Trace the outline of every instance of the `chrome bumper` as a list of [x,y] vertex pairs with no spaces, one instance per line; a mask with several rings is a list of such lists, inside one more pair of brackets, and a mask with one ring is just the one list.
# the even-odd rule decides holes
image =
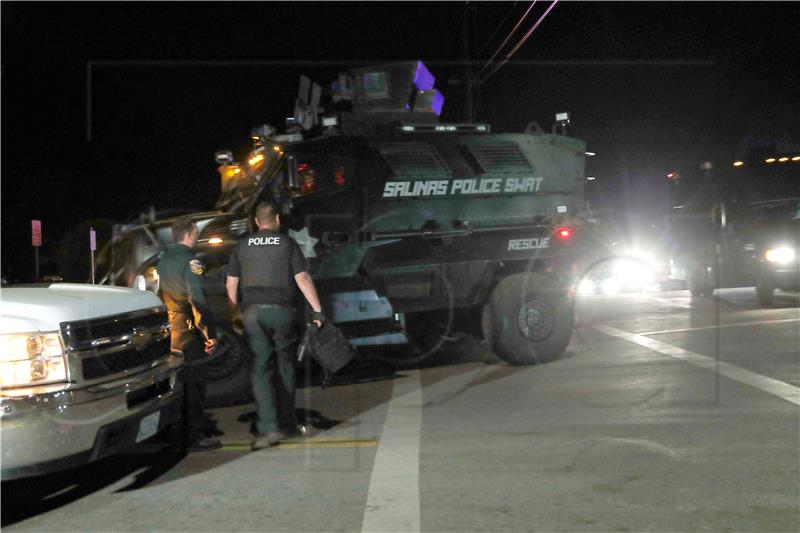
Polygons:
[[75,390],[68,390],[13,397],[5,390],[0,398],[0,439],[2,447],[2,480],[41,474],[100,459],[123,451],[135,445],[140,422],[146,416],[160,410],[158,431],[180,418],[180,398],[184,392],[178,376],[180,365],[162,365],[121,380]]

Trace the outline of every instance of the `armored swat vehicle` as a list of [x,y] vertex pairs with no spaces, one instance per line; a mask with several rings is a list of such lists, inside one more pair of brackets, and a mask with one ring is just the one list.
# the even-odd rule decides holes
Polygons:
[[[560,355],[569,344],[573,322],[573,288],[582,269],[583,226],[579,215],[583,207],[585,142],[563,135],[567,117],[561,117],[561,132],[546,133],[532,123],[524,133],[492,133],[488,124],[439,122],[444,97],[434,88],[434,78],[421,61],[347,70],[334,82],[322,103],[323,89],[303,77],[293,119],[287,120],[287,130],[281,133],[267,125],[252,130],[253,147],[240,162],[229,152],[217,152],[222,192],[215,211],[193,214],[201,230],[198,253],[207,265],[206,288],[222,320],[228,319],[224,285],[226,263],[233,245],[251,229],[254,208],[262,199],[276,202],[281,208],[283,229],[300,244],[322,298],[326,315],[344,330],[354,345],[386,357],[422,357],[430,354],[457,331],[485,336],[496,356],[516,365],[549,361]],[[156,220],[152,218],[125,229],[103,256],[108,266],[107,282],[155,289],[154,265],[170,236],[170,219]],[[246,378],[246,349],[229,335],[229,352],[209,370],[210,396],[219,400],[248,389],[238,381]]]

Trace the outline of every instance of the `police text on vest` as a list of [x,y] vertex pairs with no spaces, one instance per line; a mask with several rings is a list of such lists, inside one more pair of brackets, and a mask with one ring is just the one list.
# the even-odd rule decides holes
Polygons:
[[280,245],[280,237],[252,237],[248,239],[248,246],[257,245]]

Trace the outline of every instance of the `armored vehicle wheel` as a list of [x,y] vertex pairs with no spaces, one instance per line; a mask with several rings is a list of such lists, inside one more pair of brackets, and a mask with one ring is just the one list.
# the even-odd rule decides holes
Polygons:
[[521,273],[512,275],[504,279],[497,285],[484,309],[482,324],[485,336],[493,352],[499,357],[510,364],[523,365],[549,362],[555,359],[563,353],[570,341],[574,320],[574,311],[570,301],[555,285],[553,281],[545,275]]
[[774,294],[775,288],[770,278],[763,273],[758,276],[756,288],[756,291],[759,303],[764,306],[771,306],[774,302]]
[[225,351],[220,357],[213,359],[203,367],[207,382],[206,399],[206,406],[217,407],[245,403],[251,400],[251,391],[250,374],[252,362],[252,355],[244,338],[231,331],[224,330],[217,330],[220,338],[220,349]]

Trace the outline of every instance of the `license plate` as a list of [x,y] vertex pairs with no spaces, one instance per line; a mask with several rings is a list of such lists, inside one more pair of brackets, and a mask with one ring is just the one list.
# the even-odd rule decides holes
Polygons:
[[159,425],[160,415],[160,411],[148,415],[141,419],[135,443],[138,443],[151,437],[157,433]]

